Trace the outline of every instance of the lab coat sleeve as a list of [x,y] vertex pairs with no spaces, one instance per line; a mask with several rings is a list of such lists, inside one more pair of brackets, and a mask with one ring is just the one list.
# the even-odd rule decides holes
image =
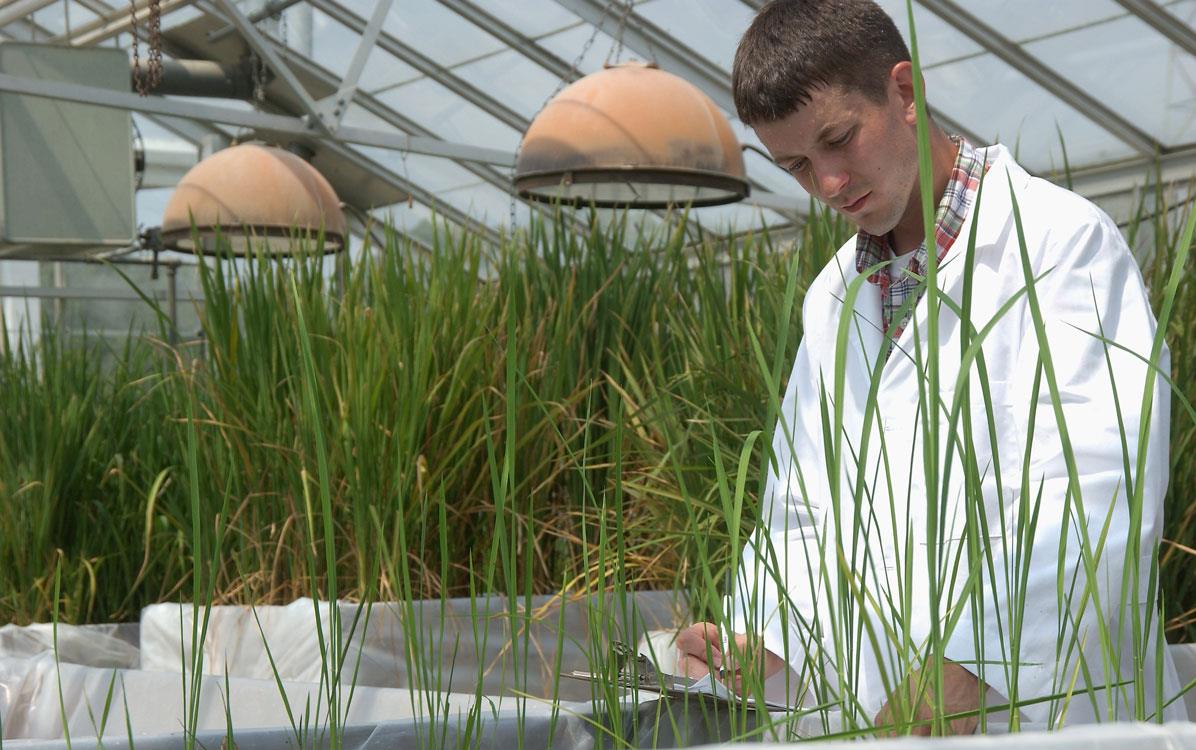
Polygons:
[[[1003,455],[1003,484],[1009,496],[1005,509],[1006,545],[989,542],[996,573],[983,572],[983,606],[966,613],[945,643],[945,656],[974,671],[1004,696],[1026,699],[1072,692],[1073,698],[1047,704],[1051,716],[1131,717],[1132,687],[1083,695],[1086,684],[1096,688],[1134,678],[1132,638],[1135,617],[1141,628],[1156,604],[1148,599],[1152,553],[1158,545],[1168,472],[1169,390],[1164,379],[1156,376],[1146,399],[1147,365],[1132,354],[1103,344],[1097,333],[1148,359],[1157,326],[1139,270],[1116,225],[1095,208],[1072,234],[1049,237],[1030,257],[1036,274],[1053,269],[1036,285],[1063,419],[1059,425],[1046,371],[1036,400],[1031,403],[1036,365],[1042,354],[1027,305],[1019,305],[1025,340],[1013,365],[993,368],[993,379],[1004,378],[1018,433],[1010,443],[1014,455],[1026,450],[1031,412],[1034,418],[1030,459]],[[1030,542],[1018,544],[1018,528],[1027,529],[1036,508],[1036,527]],[[1070,480],[1065,442],[1070,442],[1079,487]],[[1147,629],[1139,655],[1153,662],[1153,646]],[[1138,471],[1139,439],[1144,428],[1147,435],[1143,472]],[[1164,347],[1159,361],[1161,372],[1169,372],[1169,355]],[[1133,503],[1131,491],[1141,491],[1141,503]],[[1007,252],[1020,252],[1014,239]],[[1020,625],[1020,640],[1009,636]],[[1132,522],[1140,510],[1140,526]]]
[[817,634],[816,601],[822,584],[818,572],[822,570],[819,537],[824,492],[820,484],[826,471],[814,471],[802,465],[822,455],[821,425],[810,417],[808,405],[818,403],[819,381],[807,341],[802,341],[788,382],[772,444],[773,459],[761,503],[761,520],[745,545],[728,598],[729,621],[733,632],[759,634],[766,649],[784,658],[799,674]]

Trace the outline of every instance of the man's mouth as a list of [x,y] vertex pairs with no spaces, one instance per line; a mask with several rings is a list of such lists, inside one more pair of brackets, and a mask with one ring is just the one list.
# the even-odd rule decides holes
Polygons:
[[851,203],[843,206],[839,210],[845,213],[850,214],[860,211],[864,206],[871,194],[872,193],[866,193]]

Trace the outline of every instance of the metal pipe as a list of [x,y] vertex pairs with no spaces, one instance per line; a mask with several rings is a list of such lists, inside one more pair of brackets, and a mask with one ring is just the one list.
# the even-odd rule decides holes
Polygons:
[[172,346],[176,344],[178,340],[178,320],[177,297],[177,265],[171,265],[166,267],[168,284],[167,291],[167,310],[170,323],[169,342]]
[[205,60],[162,60],[162,79],[154,89],[155,94],[214,98],[249,99],[253,97],[254,83],[246,63],[231,64]]

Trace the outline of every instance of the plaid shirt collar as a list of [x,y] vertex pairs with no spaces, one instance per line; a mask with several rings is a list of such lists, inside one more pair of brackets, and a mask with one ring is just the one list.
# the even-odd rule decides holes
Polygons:
[[[963,138],[953,135],[952,139],[958,146],[958,154],[945,190],[936,212],[935,231],[936,257],[941,262],[958,236],[983,174],[988,169],[983,156]],[[920,282],[928,262],[928,249],[924,241],[909,257],[907,266],[900,259],[868,277],[868,281],[878,286],[882,299],[882,320],[885,333],[896,341],[909,321],[921,295]],[[892,252],[887,236],[876,236],[860,231],[857,235],[856,271],[862,273],[872,266],[891,258]],[[915,294],[919,297],[906,309],[900,320],[894,320],[909,298]]]

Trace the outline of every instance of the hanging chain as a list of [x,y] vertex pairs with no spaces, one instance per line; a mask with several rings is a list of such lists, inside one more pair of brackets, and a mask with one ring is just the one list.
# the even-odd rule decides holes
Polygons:
[[136,0],[130,0],[130,27],[132,38],[133,74],[136,90],[141,97],[147,97],[152,89],[160,84],[162,75],[161,0],[149,0],[147,23],[149,34],[146,53],[146,65],[143,71],[140,56],[140,42],[138,28],[138,10]]
[[[567,72],[561,77],[552,93],[545,99],[532,117],[532,121],[539,115],[551,100],[557,96],[576,76],[582,62],[592,47],[610,10],[609,4],[603,8],[603,15],[598,24],[593,25],[591,33],[578,54],[573,60]],[[510,169],[509,178],[512,189],[510,193],[509,214],[510,228],[514,230],[516,215],[517,194],[514,188],[515,171],[522,145],[522,138],[515,152],[515,159]]]
[[629,16],[632,10],[634,0],[624,0],[618,20],[615,42],[608,54],[604,62],[604,66],[611,66],[612,53],[614,58],[614,64],[618,65],[624,46],[624,34]]

